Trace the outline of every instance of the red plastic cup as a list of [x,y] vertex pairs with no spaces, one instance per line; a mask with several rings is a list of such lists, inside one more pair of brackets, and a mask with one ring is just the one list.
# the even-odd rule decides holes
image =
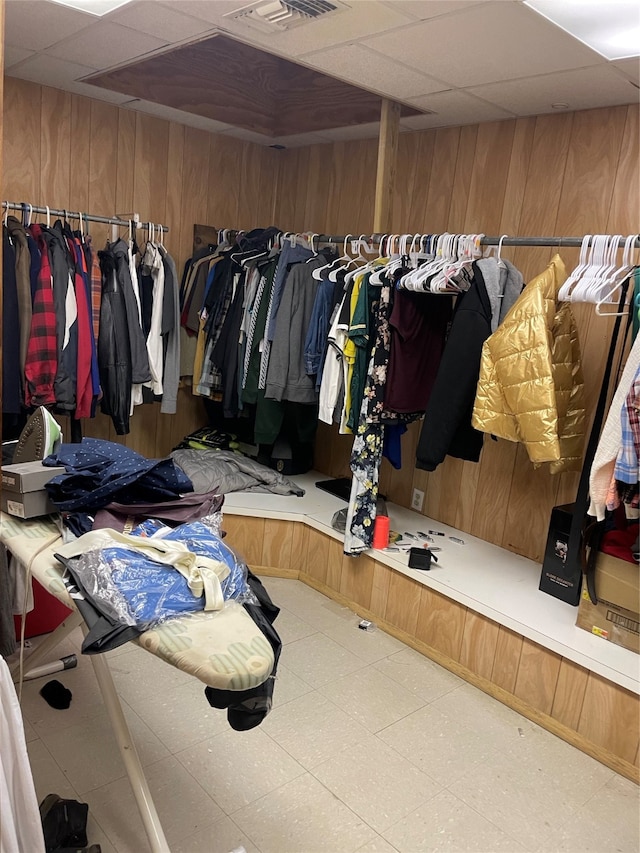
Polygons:
[[390,526],[389,517],[387,516],[378,515],[375,519],[373,541],[373,549],[383,549],[387,547],[389,543],[389,532]]

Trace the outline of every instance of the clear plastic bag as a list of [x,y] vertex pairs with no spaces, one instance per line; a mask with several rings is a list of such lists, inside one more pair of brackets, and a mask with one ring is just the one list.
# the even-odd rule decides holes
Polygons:
[[[138,550],[133,545],[108,538],[101,548],[88,551],[75,558],[73,567],[89,596],[100,601],[103,607],[114,620],[146,630],[168,619],[185,613],[204,610],[206,597],[194,595],[185,576],[165,563],[153,559],[153,553],[146,545]],[[198,521],[186,523],[171,529],[152,519],[144,521],[134,529],[133,535],[146,540],[160,538],[165,541],[179,542],[191,552],[227,566],[228,575],[219,582],[225,602],[233,600],[239,603],[258,603],[247,582],[248,567],[220,537],[222,514],[218,512]]]
[[114,582],[109,563],[103,551],[99,549],[86,552],[73,560],[73,570],[80,580],[88,598],[100,601],[100,610],[113,621],[132,626],[136,626],[136,620],[130,609],[125,597]]

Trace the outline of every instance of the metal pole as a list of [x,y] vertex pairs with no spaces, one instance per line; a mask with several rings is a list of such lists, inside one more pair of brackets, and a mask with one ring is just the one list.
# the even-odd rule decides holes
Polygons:
[[[563,236],[559,237],[551,236],[541,236],[539,237],[505,237],[502,241],[502,246],[541,246],[573,248],[580,248],[584,238]],[[345,235],[322,235],[314,236],[314,241],[322,243],[344,243]],[[498,236],[485,236],[481,238],[480,244],[484,246],[497,246],[502,238]],[[375,245],[379,244],[384,235],[379,234],[364,235],[364,239]],[[635,248],[640,248],[640,235],[637,235],[635,244]]]
[[45,215],[75,219],[80,219],[105,224],[128,226],[130,222],[135,222],[136,228],[148,230],[149,225],[165,233],[170,230],[167,226],[146,222],[140,222],[133,219],[125,219],[118,217],[106,217],[94,214],[87,214],[68,210],[51,208],[40,206],[35,206],[23,203],[8,202],[4,201],[1,203],[3,209]]

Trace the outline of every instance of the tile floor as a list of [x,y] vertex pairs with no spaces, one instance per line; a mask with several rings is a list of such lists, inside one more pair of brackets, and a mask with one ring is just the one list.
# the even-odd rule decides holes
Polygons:
[[[277,625],[284,643],[274,709],[260,728],[243,734],[229,729],[224,713],[208,707],[201,684],[131,645],[109,655],[110,664],[172,853],[228,853],[242,844],[248,853],[421,853],[428,851],[509,851],[637,853],[640,846],[639,788],[384,633],[359,631],[355,615],[295,580],[267,579],[267,587],[282,610]],[[81,657],[78,668],[58,676],[74,693],[70,710],[53,711],[38,694],[42,681],[26,682],[22,702],[29,750],[38,797],[54,792],[89,802],[91,842],[101,842],[103,853],[144,853],[149,847],[102,704],[90,661]],[[71,636],[64,651],[78,650],[80,633]]]

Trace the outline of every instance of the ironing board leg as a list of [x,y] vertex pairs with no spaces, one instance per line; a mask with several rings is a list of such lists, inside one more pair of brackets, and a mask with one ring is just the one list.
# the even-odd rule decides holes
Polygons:
[[92,655],[91,660],[111,723],[127,772],[149,841],[152,853],[170,853],[168,845],[134,744],[128,727],[106,658],[102,655]]
[[[43,640],[33,652],[24,658],[23,668],[26,674],[33,669],[42,661],[48,659],[49,655],[56,647],[61,642],[76,628],[84,622],[78,611],[74,611],[44,640]],[[11,668],[12,680],[17,681],[19,674],[19,660]]]

